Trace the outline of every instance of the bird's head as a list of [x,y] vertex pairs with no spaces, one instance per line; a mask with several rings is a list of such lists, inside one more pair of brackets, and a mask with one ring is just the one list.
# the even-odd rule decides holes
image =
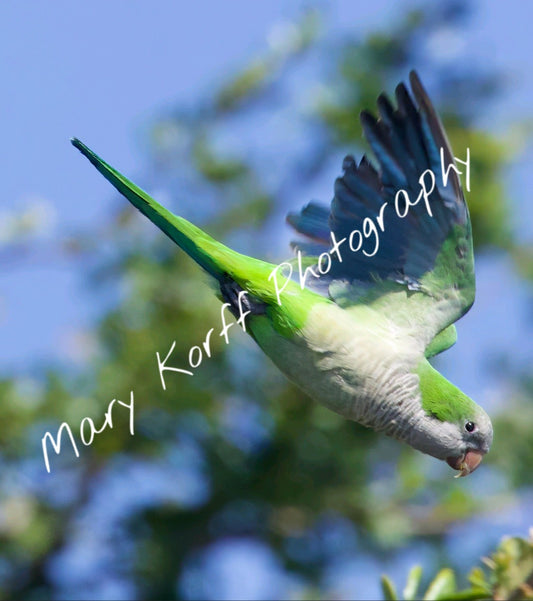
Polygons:
[[459,471],[456,477],[469,475],[478,467],[484,455],[489,451],[493,438],[493,430],[491,420],[484,410],[461,391],[447,380],[425,360],[419,368],[421,403],[424,416],[423,425],[417,437],[411,444],[421,450],[447,462],[452,468]]
[[460,477],[468,475],[474,471],[479,465],[483,457],[489,450],[492,443],[493,435],[493,431],[491,421],[487,414],[478,406],[476,406],[470,417],[463,418],[452,424],[456,434],[458,445],[455,452],[446,457],[447,463],[454,469],[459,471],[456,477]]

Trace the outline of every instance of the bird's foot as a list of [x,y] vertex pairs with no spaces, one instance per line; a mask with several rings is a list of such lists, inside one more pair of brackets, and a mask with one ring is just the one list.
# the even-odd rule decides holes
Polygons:
[[265,313],[266,309],[266,304],[262,302],[250,294],[229,277],[226,277],[220,284],[220,289],[223,301],[230,304],[229,310],[236,318],[248,311],[250,315],[260,315]]

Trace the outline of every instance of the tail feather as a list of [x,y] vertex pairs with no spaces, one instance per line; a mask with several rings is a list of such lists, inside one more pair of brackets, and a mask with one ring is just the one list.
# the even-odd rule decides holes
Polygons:
[[145,192],[104,161],[77,138],[73,138],[71,142],[96,168],[115,188],[198,263],[205,270],[212,276],[221,281],[229,276],[242,286],[246,286],[249,282],[250,278],[259,277],[268,281],[268,275],[274,266],[267,263],[238,253],[218,242],[203,231],[185,219],[175,215],[162,206]]

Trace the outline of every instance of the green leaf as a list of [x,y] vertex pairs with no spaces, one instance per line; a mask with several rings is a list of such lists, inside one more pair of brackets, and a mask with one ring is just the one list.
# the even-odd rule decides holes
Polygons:
[[493,566],[494,598],[505,599],[518,598],[530,599],[533,598],[533,589],[531,585],[533,581],[533,535],[528,540],[517,537],[504,538],[498,549],[491,557],[491,562]]
[[472,601],[481,600],[492,599],[491,595],[486,589],[480,588],[471,588],[448,595],[444,597],[440,597],[440,599],[448,601]]
[[449,568],[445,568],[441,570],[430,584],[424,597],[424,601],[433,601],[441,599],[449,599],[452,594],[455,593],[456,589],[455,576],[453,571]]
[[406,601],[411,601],[416,599],[419,586],[422,575],[422,570],[421,566],[417,565],[412,568],[409,573],[407,579],[406,585],[403,592],[403,596]]
[[488,591],[490,590],[490,586],[487,579],[486,575],[482,568],[478,567],[474,567],[469,574],[468,579],[473,588],[482,588]]
[[397,593],[395,587],[393,583],[388,576],[382,574],[381,579],[381,584],[383,596],[385,601],[398,601]]

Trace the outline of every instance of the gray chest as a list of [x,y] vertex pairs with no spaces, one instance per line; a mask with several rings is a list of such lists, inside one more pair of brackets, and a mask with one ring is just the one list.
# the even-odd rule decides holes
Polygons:
[[416,410],[418,404],[418,377],[412,373],[411,364],[397,352],[396,347],[385,337],[353,323],[341,310],[329,314],[321,314],[318,319],[311,319],[309,325],[289,340],[275,331],[266,317],[258,318],[251,328],[258,343],[262,349],[285,375],[316,401],[345,417],[377,430],[382,430],[401,439],[406,414]]

